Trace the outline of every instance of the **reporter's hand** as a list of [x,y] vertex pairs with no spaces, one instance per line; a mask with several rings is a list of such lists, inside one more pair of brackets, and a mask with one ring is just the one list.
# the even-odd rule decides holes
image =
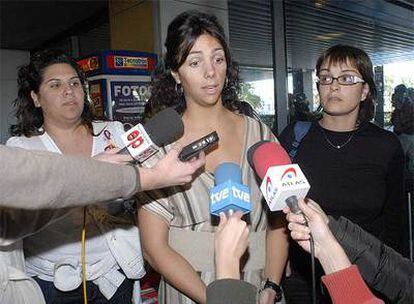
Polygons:
[[160,160],[151,168],[139,168],[141,175],[141,182],[142,190],[148,190],[161,188],[178,185],[182,185],[191,182],[193,179],[193,174],[205,164],[205,155],[202,151],[198,156],[191,159],[189,161],[183,162],[178,159],[178,156],[183,147],[179,144],[175,144],[173,148]]
[[119,154],[117,153],[121,150],[117,148],[112,148],[114,149],[109,149],[101,153],[94,156],[93,159],[105,162],[116,164],[126,164],[134,160],[133,159],[129,154]]
[[288,227],[291,232],[292,238],[304,249],[310,253],[310,233],[312,233],[315,247],[315,255],[319,260],[326,274],[330,274],[349,267],[351,264],[343,249],[334,236],[328,226],[328,218],[317,203],[309,199],[307,204],[302,200],[299,201],[299,206],[306,218],[308,223],[308,227],[304,225],[305,221],[303,215],[294,215],[287,207],[283,211],[287,214],[286,218],[289,222]]
[[[336,240],[329,228],[328,223],[329,221],[327,216],[318,204],[312,200],[308,199],[308,204],[303,199],[299,201],[299,208],[302,210],[303,214],[295,214],[287,207],[282,211],[286,214],[286,218],[289,223],[288,228],[291,232],[291,236],[302,248],[308,252],[310,252],[310,233],[313,237],[315,246],[315,256],[319,258],[321,250],[327,250]],[[305,216],[309,225],[306,226]]]
[[236,279],[240,279],[240,271],[239,267],[240,263],[240,259],[246,250],[248,243],[249,230],[245,221],[242,220],[243,212],[238,211],[228,217],[223,213],[220,213],[220,222],[215,234],[215,253],[216,275],[217,279],[231,278]]

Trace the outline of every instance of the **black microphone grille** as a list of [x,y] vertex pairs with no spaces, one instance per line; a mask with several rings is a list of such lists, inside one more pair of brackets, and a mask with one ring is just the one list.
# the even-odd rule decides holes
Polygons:
[[156,145],[160,147],[170,143],[182,136],[184,130],[184,126],[181,117],[173,108],[167,108],[159,112],[146,123],[144,127],[146,131],[149,135],[151,139]]

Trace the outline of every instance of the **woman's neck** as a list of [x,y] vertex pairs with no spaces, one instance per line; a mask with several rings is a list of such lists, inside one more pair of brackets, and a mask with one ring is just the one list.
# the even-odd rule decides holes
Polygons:
[[223,122],[229,119],[232,114],[233,113],[221,105],[210,107],[203,107],[196,105],[192,105],[186,109],[183,115],[183,119],[185,127],[191,127],[192,130],[196,130],[200,132],[205,132],[217,130],[223,127]]
[[44,123],[44,129],[53,140],[59,149],[63,154],[91,156],[93,147],[93,138],[89,132],[88,128],[83,124],[79,121],[78,123],[74,124],[62,124]]
[[56,123],[45,120],[43,127],[46,132],[56,138],[64,138],[69,136],[73,136],[77,135],[82,134],[85,132],[85,128],[83,124],[82,125],[80,121],[76,123],[67,124],[63,123]]
[[349,116],[351,117],[343,116],[333,116],[325,114],[324,114],[323,118],[319,121],[319,124],[324,128],[328,130],[341,132],[352,131],[356,129],[357,127],[357,117]]

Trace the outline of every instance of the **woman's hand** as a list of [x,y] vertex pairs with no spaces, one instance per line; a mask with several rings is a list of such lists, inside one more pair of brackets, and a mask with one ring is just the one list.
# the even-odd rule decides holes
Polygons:
[[101,153],[94,156],[93,158],[96,160],[102,161],[115,164],[126,164],[134,160],[133,159],[129,154],[119,154],[117,153],[121,150],[117,148],[112,148],[114,149],[109,149]]
[[215,241],[214,239],[215,249],[216,279],[222,279],[229,278],[236,279],[240,279],[240,268],[239,270],[240,259],[246,250],[248,243],[249,230],[245,221],[242,220],[243,212],[238,211],[228,217],[224,213],[220,213],[220,222],[217,230],[215,233]]
[[299,208],[302,210],[303,214],[293,214],[288,207],[283,210],[286,214],[286,219],[289,221],[288,228],[291,232],[291,236],[302,248],[308,252],[310,252],[310,239],[311,233],[313,238],[315,247],[315,255],[319,260],[326,274],[328,274],[345,268],[351,266],[350,262],[343,249],[335,238],[328,226],[329,219],[317,203],[309,199],[307,204],[302,200],[299,201]]
[[321,250],[325,249],[330,246],[335,239],[328,226],[328,218],[317,203],[309,199],[307,204],[304,200],[299,200],[299,207],[303,213],[301,214],[295,214],[287,207],[282,211],[286,214],[286,218],[289,223],[288,226],[291,236],[305,251],[310,252],[310,244],[309,240],[312,233],[315,245],[315,254],[318,258]]
[[171,150],[151,168],[139,168],[141,175],[141,185],[143,190],[148,190],[161,188],[179,185],[183,185],[189,183],[193,180],[195,172],[205,164],[205,155],[203,151],[196,157],[184,162],[180,161],[178,156],[183,147],[179,144],[175,144]]

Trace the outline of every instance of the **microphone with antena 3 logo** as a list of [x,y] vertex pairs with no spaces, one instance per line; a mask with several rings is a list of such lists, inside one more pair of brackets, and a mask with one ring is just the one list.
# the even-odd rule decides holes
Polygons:
[[249,148],[247,155],[249,163],[257,174],[262,180],[260,188],[263,195],[271,211],[280,211],[287,205],[295,214],[302,213],[298,206],[298,199],[304,198],[310,189],[310,185],[302,171],[297,164],[292,164],[289,156],[283,147],[279,144],[275,142],[261,141]]
[[[260,188],[271,211],[279,211],[288,206],[293,213],[298,214],[303,214],[298,205],[298,199],[304,199],[311,187],[302,171],[297,164],[291,164],[291,160],[288,154],[282,146],[276,142],[260,141],[249,148],[247,155],[248,161],[258,176],[263,180]],[[310,243],[311,259],[312,289],[312,303],[316,303],[315,252],[314,240],[311,234],[309,241]],[[304,225],[308,225],[306,218],[304,216]]]

